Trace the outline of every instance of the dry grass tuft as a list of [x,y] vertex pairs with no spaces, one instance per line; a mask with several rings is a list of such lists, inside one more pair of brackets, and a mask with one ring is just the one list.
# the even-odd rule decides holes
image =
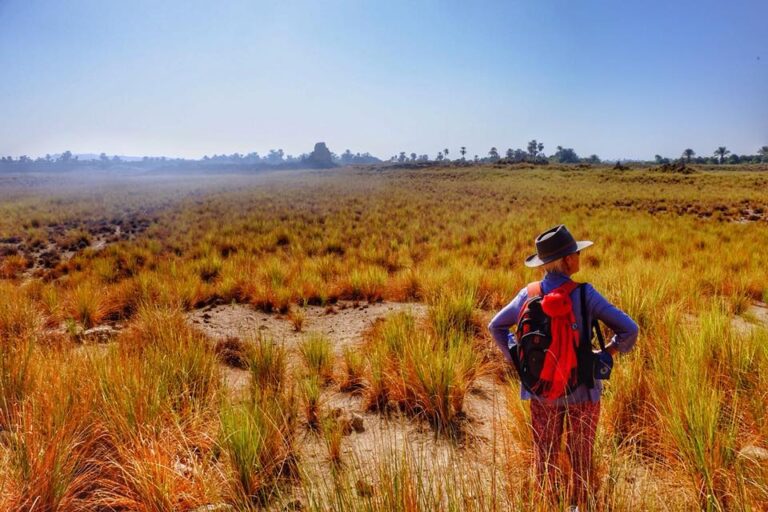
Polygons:
[[425,418],[439,431],[451,431],[457,428],[463,415],[463,401],[469,389],[483,367],[469,339],[462,332],[450,331],[447,337],[441,339],[424,326],[418,326],[413,316],[406,313],[400,313],[389,317],[376,328],[366,349],[371,354],[367,373],[366,402],[370,409],[384,409],[392,405],[413,415]]
[[218,341],[215,346],[214,351],[222,363],[234,368],[245,369],[249,368],[250,353],[248,345],[239,338],[234,336],[230,336],[225,339]]

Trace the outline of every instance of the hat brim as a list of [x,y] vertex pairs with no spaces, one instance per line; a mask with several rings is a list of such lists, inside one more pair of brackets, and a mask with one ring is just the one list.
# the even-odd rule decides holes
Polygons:
[[525,259],[525,266],[530,267],[538,267],[569,255],[587,248],[593,245],[593,241],[577,241],[576,245],[576,249],[562,254],[557,254],[543,260],[539,258],[537,254],[533,254]]

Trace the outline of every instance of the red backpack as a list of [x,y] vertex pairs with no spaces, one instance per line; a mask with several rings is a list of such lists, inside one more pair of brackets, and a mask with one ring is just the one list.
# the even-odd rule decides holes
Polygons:
[[[570,393],[580,385],[585,384],[590,388],[594,386],[592,345],[591,341],[593,328],[597,333],[601,349],[605,349],[603,337],[596,320],[590,325],[587,318],[585,286],[570,280],[545,295],[541,291],[541,281],[527,285],[528,297],[519,315],[515,337],[516,343],[509,348],[513,361],[524,387],[534,394],[549,399],[559,398]],[[580,288],[582,323],[582,332],[579,331],[570,295],[576,288]]]

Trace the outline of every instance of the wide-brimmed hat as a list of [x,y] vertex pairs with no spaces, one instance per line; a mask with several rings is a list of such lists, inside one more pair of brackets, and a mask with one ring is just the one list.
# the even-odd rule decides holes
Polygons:
[[592,245],[593,241],[576,241],[564,225],[559,225],[540,234],[535,241],[537,253],[526,258],[525,265],[529,267],[537,267],[577,252]]

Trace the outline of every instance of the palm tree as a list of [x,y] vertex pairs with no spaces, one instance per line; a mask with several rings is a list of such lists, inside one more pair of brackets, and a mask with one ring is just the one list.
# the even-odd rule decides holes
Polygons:
[[763,163],[764,162],[768,161],[768,144],[767,146],[763,146],[758,150],[758,154],[760,154],[762,158]]
[[731,153],[730,152],[726,147],[722,146],[720,147],[719,147],[714,151],[714,155],[719,157],[719,164],[722,164],[726,155]]
[[686,159],[686,163],[690,163],[692,157],[695,156],[695,152],[691,149],[689,148],[684,150],[683,155]]
[[499,159],[499,156],[498,151],[496,147],[492,147],[489,152],[489,157],[494,161]]
[[467,151],[465,146],[461,146],[460,151],[461,156],[462,154],[462,160],[466,159],[464,158]]
[[528,143],[527,148],[529,154],[530,154],[532,161],[535,161],[538,151],[538,143],[535,138]]

